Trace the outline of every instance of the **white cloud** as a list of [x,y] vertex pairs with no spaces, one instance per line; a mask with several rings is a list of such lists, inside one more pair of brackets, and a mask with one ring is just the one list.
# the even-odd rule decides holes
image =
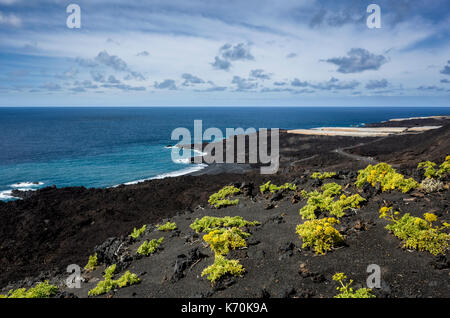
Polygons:
[[0,13],[0,24],[7,25],[15,27],[19,27],[22,25],[22,21],[20,18],[13,14],[5,14],[1,12]]
[[19,2],[19,0],[0,0],[0,4],[7,5],[9,5],[14,4]]

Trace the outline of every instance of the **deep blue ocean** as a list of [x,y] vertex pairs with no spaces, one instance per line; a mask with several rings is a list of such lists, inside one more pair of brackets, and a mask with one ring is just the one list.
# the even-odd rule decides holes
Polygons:
[[202,107],[106,108],[102,107],[80,108],[0,108],[0,200],[10,199],[9,192],[13,189],[33,189],[52,185],[61,186],[109,187],[138,180],[183,174],[203,167],[184,163],[175,163],[171,161],[171,150],[164,147],[170,144],[177,144],[171,138],[171,131],[179,126],[193,130],[194,119],[203,119],[203,129],[214,127],[220,128],[225,135],[225,128],[281,128],[285,129],[318,127],[323,126],[351,126],[397,118],[436,115],[450,115],[450,108],[416,107],[407,108],[303,107],[299,108],[285,107]]

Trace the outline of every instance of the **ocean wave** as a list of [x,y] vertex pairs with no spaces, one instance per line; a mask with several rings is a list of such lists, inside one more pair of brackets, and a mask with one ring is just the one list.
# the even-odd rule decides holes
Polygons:
[[10,187],[15,188],[22,188],[21,190],[23,190],[23,188],[28,188],[38,187],[44,184],[43,182],[17,182],[19,183],[11,184]]
[[17,199],[17,198],[11,195],[12,191],[13,190],[6,190],[4,191],[0,191],[0,200],[4,200]]
[[174,159],[173,161],[174,163],[183,164],[190,164],[191,162],[191,158],[182,158],[178,159]]
[[[204,156],[208,154],[205,152],[200,151],[196,149],[191,149],[194,154],[199,154],[197,155]],[[166,146],[163,148],[170,149],[176,149],[180,150],[184,148],[177,146]],[[184,149],[186,149],[185,147]]]
[[161,174],[149,179],[149,180],[158,179],[163,179],[169,177],[176,177],[199,171],[207,167],[209,165],[203,164],[197,164],[197,165],[187,168],[179,170],[172,172]]
[[209,165],[203,164],[197,164],[187,168],[183,169],[161,174],[150,178],[137,180],[113,186],[112,188],[117,187],[121,185],[131,185],[136,184],[150,180],[161,179],[173,177],[176,177],[188,174],[199,171],[207,167]]
[[205,152],[200,151],[195,149],[193,149],[193,152],[196,153],[200,154],[200,156],[204,156],[208,154]]

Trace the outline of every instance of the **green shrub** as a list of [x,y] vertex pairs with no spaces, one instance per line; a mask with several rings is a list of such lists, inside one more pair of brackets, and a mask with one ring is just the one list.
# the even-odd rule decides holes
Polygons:
[[7,295],[0,295],[0,298],[48,298],[54,295],[58,292],[58,287],[55,286],[48,283],[47,281],[36,284],[36,286],[27,290],[26,288],[22,288],[15,290],[10,290]]
[[239,204],[239,199],[230,200],[228,199],[218,200],[214,205],[214,207],[218,209],[223,207],[237,205]]
[[203,270],[201,275],[203,276],[207,275],[207,279],[214,283],[220,278],[225,275],[228,274],[235,276],[239,276],[243,274],[245,270],[238,260],[227,260],[224,256],[220,255],[216,255],[214,263]]
[[101,295],[107,293],[112,290],[117,288],[121,288],[139,283],[140,283],[140,279],[138,278],[136,274],[133,274],[127,270],[119,279],[115,280],[113,278],[116,268],[116,264],[114,264],[105,269],[104,280],[99,282],[96,287],[88,292],[88,296],[96,296]]
[[164,237],[162,237],[157,240],[155,239],[148,241],[146,241],[138,248],[137,253],[138,254],[142,255],[147,256],[156,252],[156,251],[164,240]]
[[424,213],[424,219],[411,216],[408,212],[399,219],[399,212],[393,211],[392,207],[382,207],[380,210],[380,218],[388,219],[391,223],[385,227],[397,237],[404,241],[404,247],[421,251],[427,251],[434,255],[445,254],[449,247],[450,234],[444,232],[450,228],[450,224],[444,222],[442,227],[434,227],[433,222],[437,221],[436,215],[429,213]]
[[438,165],[437,164],[433,162],[429,161],[421,162],[418,164],[417,169],[421,169],[424,170],[424,176],[427,178],[441,178],[445,177],[449,172],[450,174],[450,156],[446,156],[445,160],[444,161],[439,167],[439,169],[434,168]]
[[230,249],[234,249],[248,246],[247,245],[245,239],[251,235],[249,233],[245,232],[238,228],[234,227],[228,229],[223,228],[210,231],[209,233],[203,236],[203,238],[209,245],[216,255],[218,254],[223,255],[227,255]]
[[437,173],[439,177],[443,177],[450,173],[450,155],[448,156],[446,156],[445,161],[441,164],[439,169]]
[[[317,211],[325,212],[329,212],[329,214],[339,218],[345,215],[345,211],[352,208],[354,209],[358,208],[361,202],[366,201],[358,193],[350,196],[341,195],[341,186],[335,183],[329,183],[322,186],[322,192],[315,190],[309,193],[303,190],[301,193],[303,197],[308,199],[307,203],[304,207],[300,209],[300,214],[303,219],[315,219]],[[336,199],[339,194],[341,196],[336,200]]]
[[343,273],[337,273],[333,275],[333,280],[339,282],[341,286],[336,289],[340,292],[338,295],[334,296],[334,298],[375,298],[375,295],[371,294],[371,289],[365,288],[361,288],[355,291],[350,286],[353,282],[354,281],[350,279],[349,283],[344,284],[344,282],[347,278],[347,276]]
[[224,207],[227,206],[232,205],[236,205],[240,202],[239,201],[238,199],[234,200],[230,200],[226,199],[228,197],[232,195],[240,192],[241,191],[237,188],[233,186],[225,186],[224,188],[210,196],[209,200],[208,201],[210,205],[216,208]]
[[332,178],[337,175],[335,172],[324,172],[322,173],[318,172],[314,172],[311,176],[311,178],[315,179],[319,179],[321,180],[329,178]]
[[190,225],[191,229],[192,229],[198,233],[208,233],[213,230],[221,228],[236,227],[240,228],[247,226],[254,226],[260,223],[256,221],[252,222],[244,220],[242,217],[238,216],[232,217],[228,216],[222,217],[216,217],[206,216],[201,219],[197,219]]
[[380,163],[374,166],[368,165],[365,169],[359,170],[359,174],[355,183],[358,188],[361,188],[366,182],[370,184],[374,187],[379,183],[383,192],[397,189],[404,193],[406,193],[413,189],[418,187],[419,185],[413,178],[405,179],[403,175],[396,172],[389,164],[385,163]]
[[260,192],[263,194],[268,191],[272,193],[274,193],[277,191],[283,190],[286,189],[293,191],[295,191],[297,188],[295,184],[288,183],[278,186],[274,184],[271,184],[271,181],[269,181],[264,184],[260,186]]
[[418,170],[423,169],[424,171],[424,176],[427,178],[432,178],[437,177],[437,171],[434,167],[436,166],[436,163],[430,161],[426,161],[424,162],[420,162],[417,167]]
[[134,228],[133,232],[128,236],[132,237],[134,239],[138,239],[146,230],[147,226],[145,225],[144,225],[139,229]]
[[245,220],[239,216],[231,217],[227,216],[222,218],[206,216],[201,219],[197,219],[191,224],[191,228],[198,233],[207,233],[202,237],[215,254],[215,260],[213,264],[202,271],[202,276],[208,275],[207,279],[214,283],[218,279],[224,275],[229,274],[237,276],[242,274],[245,270],[240,264],[238,260],[228,260],[225,256],[229,253],[230,249],[235,249],[247,246],[245,239],[249,237],[249,233],[245,232],[242,228],[259,224],[259,222],[250,222]]
[[91,271],[95,270],[95,269],[98,265],[98,263],[97,254],[89,256],[89,260],[87,264],[84,268],[87,271]]
[[168,222],[162,225],[157,225],[157,229],[160,231],[170,231],[178,229],[175,222]]
[[307,221],[302,224],[298,225],[296,229],[296,233],[300,236],[303,242],[302,248],[309,247],[314,249],[316,254],[325,254],[325,252],[330,251],[336,245],[343,242],[343,237],[333,226],[333,224],[340,223],[337,219],[331,217],[315,220]]

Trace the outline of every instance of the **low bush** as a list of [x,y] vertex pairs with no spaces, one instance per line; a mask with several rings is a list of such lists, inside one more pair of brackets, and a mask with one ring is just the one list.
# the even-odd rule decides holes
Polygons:
[[231,227],[233,228],[227,229],[223,228],[214,230],[203,236],[203,238],[209,245],[216,255],[227,255],[230,249],[234,249],[248,246],[247,245],[245,239],[251,235],[248,233],[243,231],[236,227]]
[[360,189],[366,182],[370,184],[374,187],[379,183],[383,192],[393,190],[398,190],[404,193],[406,193],[413,189],[418,187],[420,185],[412,178],[407,179],[401,174],[396,172],[389,164],[385,163],[380,163],[375,166],[369,165],[364,169],[360,170],[355,185]]
[[319,172],[314,172],[311,176],[312,179],[318,179],[323,180],[328,178],[332,178],[336,176],[337,174],[334,172],[325,172],[321,173]]
[[339,282],[341,286],[336,288],[339,292],[340,293],[333,297],[336,298],[375,298],[375,295],[371,294],[371,289],[365,288],[361,288],[355,291],[350,286],[353,282],[352,278],[348,283],[343,282],[347,279],[347,276],[343,273],[337,273],[333,275],[333,280]]
[[391,222],[385,227],[395,235],[395,236],[404,241],[404,247],[421,251],[427,251],[434,255],[445,254],[449,247],[450,234],[445,232],[450,228],[450,224],[444,222],[441,227],[433,227],[433,222],[437,221],[437,216],[431,213],[425,213],[424,218],[414,217],[407,213],[400,218],[400,213],[397,211],[393,211],[393,207],[382,207],[380,210],[380,218],[386,219]]
[[421,162],[418,164],[417,169],[422,170],[424,170],[424,176],[427,178],[442,178],[446,176],[446,175],[450,173],[450,156],[446,156],[445,160],[444,161],[439,167],[439,169],[436,169],[437,164],[433,162],[429,161]]
[[157,240],[155,239],[148,241],[146,241],[140,245],[137,251],[137,254],[147,256],[156,252],[159,247],[162,243],[164,239],[164,237],[162,237]]
[[96,287],[88,292],[88,296],[96,296],[101,295],[107,293],[112,290],[117,288],[121,288],[139,283],[140,283],[140,279],[138,278],[136,274],[132,274],[130,271],[126,271],[119,279],[115,280],[113,278],[116,268],[116,264],[114,264],[105,269],[104,280],[99,282]]
[[260,192],[263,194],[268,191],[272,193],[274,193],[277,191],[283,190],[286,189],[293,191],[295,191],[297,188],[295,184],[290,183],[286,183],[282,185],[278,186],[274,184],[271,183],[271,181],[269,181],[264,184],[260,186]]
[[89,260],[87,264],[84,268],[87,271],[91,271],[95,270],[95,269],[98,265],[98,263],[97,254],[89,256]]
[[227,228],[234,227],[241,228],[247,226],[254,226],[260,223],[256,221],[252,222],[244,220],[242,217],[238,216],[232,217],[228,216],[222,217],[216,217],[206,216],[201,219],[197,219],[190,225],[191,229],[192,229],[198,233],[208,233],[213,230],[221,228]]
[[[335,183],[329,183],[322,186],[322,192],[315,190],[309,193],[303,190],[301,193],[303,197],[308,199],[307,203],[299,212],[303,219],[316,219],[316,212],[329,212],[329,214],[339,218],[345,215],[345,211],[352,208],[355,209],[359,208],[361,202],[366,201],[358,193],[350,196],[342,195],[341,194],[342,187]],[[338,194],[340,197],[336,200]]]
[[162,225],[157,225],[157,229],[160,231],[172,231],[177,229],[177,226],[175,222],[168,222]]
[[214,263],[203,270],[201,275],[203,276],[207,275],[207,279],[210,280],[213,284],[219,279],[223,276],[229,274],[229,275],[238,276],[242,275],[245,271],[245,270],[238,260],[227,260],[224,256],[220,255],[216,255]]
[[309,247],[314,249],[316,254],[324,254],[329,251],[338,244],[342,243],[344,240],[342,235],[332,225],[340,223],[337,219],[331,217],[315,220],[307,221],[302,224],[298,225],[296,229],[296,233],[301,237],[303,243],[302,248]]
[[239,199],[233,200],[225,199],[228,197],[235,194],[239,193],[240,191],[239,189],[233,186],[226,186],[220,190],[212,195],[210,197],[208,201],[210,205],[216,208],[219,208],[232,205],[236,205],[239,203]]
[[15,290],[10,290],[7,295],[0,295],[0,298],[48,298],[54,295],[58,292],[58,287],[55,286],[48,283],[47,281],[36,284],[36,286],[27,290],[26,288],[22,288]]
[[444,186],[443,182],[437,179],[429,178],[425,178],[420,184],[419,188],[426,193],[430,193],[438,191],[444,188]]
[[228,216],[219,218],[217,217],[206,216],[201,219],[197,219],[191,224],[191,228],[198,233],[206,233],[203,237],[204,241],[209,245],[215,256],[215,260],[213,264],[202,271],[202,276],[208,275],[207,279],[214,284],[216,280],[227,274],[238,276],[246,270],[240,265],[238,260],[230,260],[225,257],[231,249],[243,248],[247,246],[245,239],[251,235],[243,230],[244,227],[257,225],[260,222],[252,222],[244,220],[241,216],[230,217]]
[[134,239],[138,239],[146,230],[147,226],[145,225],[144,225],[139,229],[134,228],[132,233],[129,236],[133,238]]

